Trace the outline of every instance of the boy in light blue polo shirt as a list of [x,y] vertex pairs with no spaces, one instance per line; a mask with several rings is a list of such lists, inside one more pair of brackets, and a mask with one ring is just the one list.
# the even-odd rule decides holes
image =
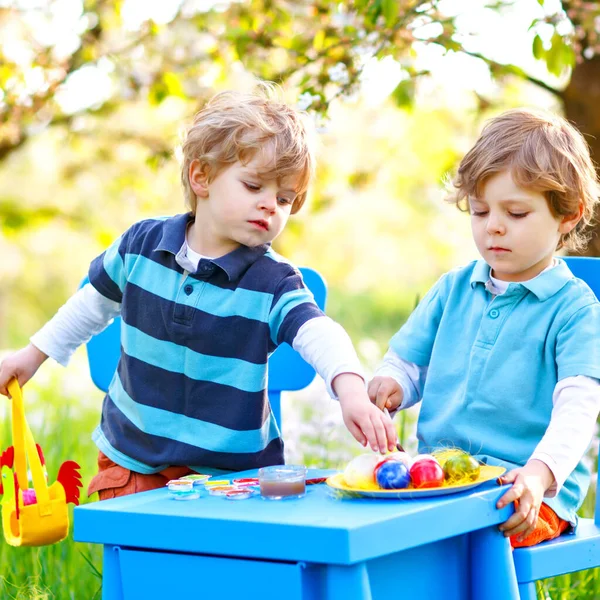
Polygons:
[[443,275],[392,339],[388,353],[369,385],[370,399],[381,408],[404,409],[422,400],[417,431],[421,453],[448,446],[467,450],[485,463],[507,467],[502,482],[514,484],[499,501],[499,507],[516,501],[516,511],[500,528],[515,547],[532,545],[557,536],[576,523],[576,512],[586,495],[590,473],[581,460],[592,438],[600,406],[600,305],[588,285],[573,276],[565,262],[553,256],[557,248],[580,249],[585,244],[584,231],[592,217],[598,198],[598,181],[584,138],[566,121],[548,113],[512,109],[486,124],[478,141],[459,164],[453,201],[470,212],[474,240],[482,259]]

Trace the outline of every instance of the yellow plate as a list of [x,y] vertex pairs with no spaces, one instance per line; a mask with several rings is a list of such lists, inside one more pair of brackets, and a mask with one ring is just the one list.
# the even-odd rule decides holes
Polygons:
[[342,473],[338,473],[330,477],[326,480],[326,484],[331,488],[345,497],[389,498],[396,499],[407,499],[424,498],[451,494],[472,489],[488,481],[493,480],[501,476],[505,473],[506,469],[501,467],[482,465],[480,471],[479,479],[468,483],[450,484],[435,488],[425,488],[421,489],[411,488],[392,490],[382,489],[374,485],[368,489],[362,489],[350,487],[345,483]]

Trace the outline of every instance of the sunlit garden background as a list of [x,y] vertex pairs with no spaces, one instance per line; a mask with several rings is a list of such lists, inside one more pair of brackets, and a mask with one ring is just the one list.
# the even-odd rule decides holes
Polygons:
[[[473,142],[485,120],[505,108],[525,105],[551,109],[574,121],[588,138],[598,163],[600,157],[600,9],[597,2],[545,0],[482,1],[478,0],[355,0],[351,2],[263,0],[0,0],[0,358],[21,347],[76,289],[91,260],[133,222],[146,217],[184,212],[176,150],[183,124],[215,90],[250,88],[255,77],[281,83],[286,100],[306,110],[317,131],[319,168],[310,203],[291,222],[274,247],[298,265],[314,267],[329,283],[328,313],[348,330],[370,375],[383,355],[390,339],[425,291],[443,272],[476,257],[467,217],[444,203],[444,181]],[[81,463],[85,486],[95,471],[96,450],[89,436],[99,419],[102,395],[90,382],[84,349],[79,350],[66,370],[48,361],[25,390],[28,415],[51,469],[70,457]],[[51,547],[17,550],[0,541],[0,598],[48,600],[101,598],[101,549],[69,540]],[[287,461],[339,468],[361,450],[343,426],[338,405],[326,395],[324,384],[317,379],[307,390],[283,397],[283,425]],[[539,584],[539,598],[600,598],[600,574],[591,570]],[[403,444],[414,453],[417,407],[396,418]],[[9,402],[0,402],[0,448],[10,445]],[[587,253],[600,256],[600,237],[596,237]],[[588,517],[593,509],[592,493],[581,512]]]

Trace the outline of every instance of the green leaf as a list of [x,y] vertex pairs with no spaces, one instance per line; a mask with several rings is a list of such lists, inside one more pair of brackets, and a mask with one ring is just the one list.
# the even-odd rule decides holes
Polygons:
[[382,12],[384,16],[385,20],[387,26],[390,27],[394,26],[397,20],[399,13],[399,4],[398,0],[382,0]]
[[406,107],[411,106],[414,100],[415,88],[415,82],[411,79],[405,79],[399,83],[393,91],[391,95],[398,107]]
[[533,52],[534,57],[539,60],[544,58],[546,52],[544,48],[543,43],[539,35],[535,35],[532,46]]
[[550,50],[549,48],[545,55],[548,71],[558,77],[562,73],[563,69],[569,64],[565,61],[566,55],[564,48],[565,43],[561,35],[555,31],[552,37]]

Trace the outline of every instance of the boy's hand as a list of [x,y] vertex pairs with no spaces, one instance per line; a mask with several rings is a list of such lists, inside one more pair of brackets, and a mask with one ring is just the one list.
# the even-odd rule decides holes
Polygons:
[[515,513],[504,523],[498,528],[504,533],[505,537],[510,537],[520,533],[518,540],[520,542],[533,532],[536,526],[540,507],[545,493],[550,487],[554,481],[554,477],[551,471],[545,463],[535,459],[527,462],[524,467],[511,470],[500,479],[502,484],[513,483],[511,489],[497,502],[497,508],[501,508],[512,502],[518,501]]
[[17,378],[20,386],[24,386],[35,373],[40,366],[48,357],[48,356],[30,343],[29,345],[9,356],[0,364],[0,394],[9,396],[7,385],[12,378]]
[[396,449],[397,434],[391,418],[371,403],[364,388],[364,381],[358,375],[351,373],[343,373],[334,378],[332,385],[340,401],[344,423],[353,436],[364,446],[368,443],[375,452],[385,453],[388,448],[391,452]]
[[368,385],[368,394],[371,401],[382,411],[386,408],[389,410],[395,410],[401,405],[403,398],[403,392],[402,388],[394,378],[387,376],[377,376],[372,379]]

